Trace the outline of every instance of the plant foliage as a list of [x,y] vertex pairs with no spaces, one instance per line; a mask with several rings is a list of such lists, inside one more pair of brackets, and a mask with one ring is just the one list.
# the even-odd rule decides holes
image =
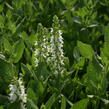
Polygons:
[[109,0],[0,0],[0,109],[109,109],[109,8]]

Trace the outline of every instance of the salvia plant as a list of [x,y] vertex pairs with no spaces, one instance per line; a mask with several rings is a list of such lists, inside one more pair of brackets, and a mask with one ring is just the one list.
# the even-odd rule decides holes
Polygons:
[[[63,45],[64,43],[62,35],[62,31],[60,30],[60,26],[59,21],[57,16],[54,16],[53,21],[53,23],[52,28],[48,29],[47,28],[42,26],[43,25],[39,23],[37,29],[37,37],[34,43],[33,60],[34,64],[34,68],[37,74],[38,71],[39,70],[37,70],[41,63],[45,64],[49,69],[49,75],[55,75],[55,78],[59,79],[61,75],[63,75],[65,73],[64,60],[64,56]],[[23,109],[27,109],[27,98],[28,98],[25,86],[24,87],[23,77],[21,76],[19,77],[13,77],[12,81],[9,85],[9,96],[8,98],[11,104],[18,102],[20,106],[19,108]]]
[[62,73],[64,73],[64,57],[63,46],[63,42],[62,31],[61,33],[59,22],[57,16],[54,16],[53,23],[52,29],[51,27],[50,29],[50,33],[48,29],[47,31],[47,28],[44,27],[40,24],[39,24],[37,29],[38,36],[37,41],[36,39],[34,46],[35,44],[35,49],[34,54],[35,58],[34,60],[36,68],[38,65],[38,63],[45,61],[45,63],[49,66],[51,71],[55,74]]
[[0,0],[0,109],[109,109],[109,8],[109,0]]

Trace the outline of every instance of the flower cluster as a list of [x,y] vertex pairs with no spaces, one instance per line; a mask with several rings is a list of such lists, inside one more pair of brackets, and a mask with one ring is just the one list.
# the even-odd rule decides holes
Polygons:
[[47,28],[43,27],[42,24],[38,24],[37,31],[38,35],[37,33],[37,40],[35,42],[35,49],[34,53],[35,59],[34,58],[35,66],[36,67],[37,67],[39,63],[40,62],[41,62],[47,59],[48,56],[49,58],[49,53],[50,49],[49,44],[49,36]]
[[63,46],[63,42],[62,33],[60,29],[59,31],[60,24],[59,26],[59,22],[57,16],[54,16],[53,23],[53,25],[51,29],[51,38],[50,42],[51,46],[51,55],[52,53],[51,57],[51,61],[52,61],[55,72],[56,73],[61,73],[61,75],[64,71],[64,66],[63,68],[64,64],[64,59]]
[[63,45],[63,39],[61,30],[58,28],[60,28],[59,21],[57,16],[54,16],[53,20],[53,24],[50,32],[48,32],[47,28],[45,28],[40,24],[39,23],[37,30],[38,28],[37,33],[38,33],[37,40],[35,43],[35,61],[36,67],[39,65],[37,64],[43,60],[46,61],[47,65],[50,67],[51,71],[55,73],[56,74],[60,73],[61,75],[64,71],[64,60]]
[[9,87],[10,91],[9,95],[9,99],[11,102],[12,103],[16,101],[17,100],[19,100],[21,102],[21,106],[25,109],[26,109],[25,105],[27,101],[27,94],[25,92],[25,87],[24,87],[22,78],[20,77],[19,79],[15,79],[15,80],[14,84],[10,84]]
[[49,56],[50,51],[49,40],[49,34],[47,28],[44,27],[42,33],[43,33],[41,47],[41,53],[42,57],[46,60]]
[[40,51],[39,51],[38,47],[38,43],[39,42],[35,41],[35,47],[36,47],[34,52],[35,60],[34,58],[35,67],[37,67],[39,63],[39,60],[38,59]]
[[55,73],[59,73],[57,72],[63,73],[63,71],[62,68],[63,70],[62,66],[64,66],[64,55],[62,47],[63,49],[63,39],[61,35],[61,31],[59,29],[58,32],[57,31],[56,35],[54,35],[54,31],[52,30],[51,34],[52,34],[50,42],[51,42],[51,61],[53,64],[54,70],[55,68]]

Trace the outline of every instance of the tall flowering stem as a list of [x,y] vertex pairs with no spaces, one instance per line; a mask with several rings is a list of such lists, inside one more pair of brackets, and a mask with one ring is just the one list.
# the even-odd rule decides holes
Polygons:
[[[63,44],[64,44],[62,35],[62,31],[60,30],[60,26],[59,21],[57,16],[54,16],[53,21],[52,28],[48,29],[44,27],[40,24],[38,24],[37,31],[37,40],[35,42],[35,49],[34,53],[35,59],[35,68],[37,73],[37,77],[42,80],[42,82],[47,80],[55,86],[55,84],[57,84],[56,88],[60,90],[59,91],[61,90],[62,82],[62,80],[64,76],[64,74],[66,70],[65,71],[64,59]],[[46,72],[48,76],[49,74],[49,79],[44,76],[44,73]],[[46,70],[45,71],[45,72],[44,72],[44,70],[45,69],[48,69]],[[50,73],[48,74],[48,72],[49,70]]]
[[18,101],[20,102],[20,106],[22,109],[26,109],[27,97],[27,95],[25,91],[25,87],[24,86],[22,77],[18,78],[20,79],[15,78],[14,81],[15,82],[12,82],[9,86],[10,93],[9,94],[9,99],[11,103],[15,103],[13,102]]
[[39,23],[37,29],[37,40],[35,42],[35,49],[34,53],[35,57],[35,66],[37,67],[39,63],[46,61],[48,63],[49,60],[48,59],[50,51],[49,40],[48,34],[49,35],[47,28],[43,27],[42,24]]
[[54,73],[58,74],[57,73],[63,74],[64,72],[64,60],[63,45],[63,40],[62,33],[60,29],[60,26],[59,21],[57,16],[54,16],[53,20],[53,24],[51,30],[51,38],[50,42],[51,46],[51,60],[53,64]]
[[41,60],[41,42],[42,44],[41,39],[43,38],[41,38],[43,34],[42,33],[43,27],[40,23],[37,28],[37,34],[38,32],[37,37],[37,41],[36,39],[34,46],[35,44],[34,58],[35,56],[34,60],[35,66],[36,68]]
[[39,63],[44,62],[45,62],[50,69],[50,71],[54,73],[55,74],[63,74],[65,69],[64,68],[64,60],[63,45],[63,40],[62,33],[60,29],[60,26],[59,21],[57,16],[54,16],[53,20],[53,24],[51,29],[49,32],[48,29],[44,27],[40,24],[38,25],[37,30],[37,39],[35,43],[35,52],[34,50],[35,58],[35,63],[36,67],[37,67]]

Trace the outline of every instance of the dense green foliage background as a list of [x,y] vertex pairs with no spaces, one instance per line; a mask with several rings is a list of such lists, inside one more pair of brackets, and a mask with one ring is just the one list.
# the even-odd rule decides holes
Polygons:
[[[24,81],[28,98],[27,108],[30,109],[109,109],[109,47],[109,7],[109,0],[0,0],[0,109],[20,109],[18,105],[16,108],[17,103],[13,104],[9,103],[8,96],[9,91],[8,86],[14,76],[18,76],[21,72],[24,76]],[[64,42],[64,46],[65,60],[67,72],[65,76],[60,79],[61,80],[60,84],[57,83],[57,79],[50,75],[50,72],[45,76],[45,73],[48,72],[47,68],[41,67],[43,73],[37,74],[33,66],[32,57],[34,49],[34,42],[37,37],[37,27],[38,23],[42,23],[42,25],[51,29],[52,21],[54,15],[57,15],[60,21],[61,29],[63,33]],[[47,78],[46,81],[41,80],[41,76]]]

